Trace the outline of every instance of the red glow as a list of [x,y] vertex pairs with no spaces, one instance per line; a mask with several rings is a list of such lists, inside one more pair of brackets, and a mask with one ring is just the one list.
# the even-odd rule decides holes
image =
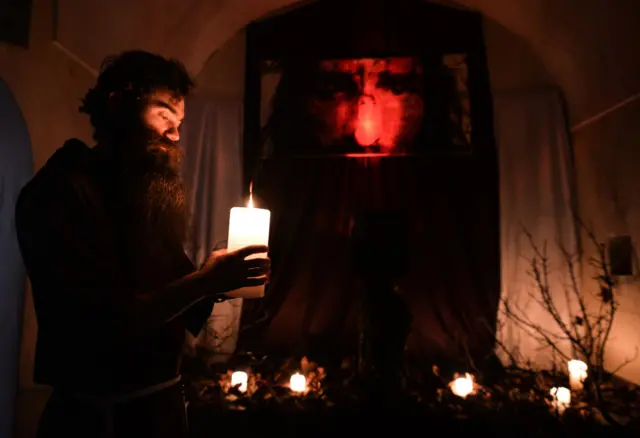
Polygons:
[[372,97],[363,97],[360,101],[358,107],[358,114],[356,122],[355,137],[358,143],[363,146],[372,146],[380,137],[381,118],[380,111]]
[[369,152],[365,152],[363,153],[352,153],[340,154],[340,156],[344,156],[350,158],[371,158],[390,157],[395,155],[392,153],[387,153]]
[[346,60],[329,60],[320,62],[320,70],[325,76],[322,86],[325,98],[312,98],[310,108],[316,127],[316,134],[324,147],[330,147],[335,144],[339,144],[343,138],[352,136],[361,147],[377,147],[376,155],[402,152],[402,147],[413,142],[421,127],[424,105],[420,89],[422,70],[420,62],[413,58],[398,58],[376,59],[363,58]]

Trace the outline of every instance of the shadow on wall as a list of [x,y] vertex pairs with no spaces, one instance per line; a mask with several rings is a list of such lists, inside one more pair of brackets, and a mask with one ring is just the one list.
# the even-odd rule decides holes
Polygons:
[[18,370],[24,295],[26,284],[26,274],[20,254],[15,231],[14,208],[19,192],[32,176],[34,167],[30,139],[26,124],[19,107],[7,85],[0,78],[0,164],[0,334],[0,409],[0,438],[10,438],[14,436],[13,425],[15,406],[15,399],[18,387]]

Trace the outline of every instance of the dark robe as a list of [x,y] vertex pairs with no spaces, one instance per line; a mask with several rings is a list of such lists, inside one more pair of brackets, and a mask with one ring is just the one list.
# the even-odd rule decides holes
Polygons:
[[[105,396],[127,393],[170,380],[178,375],[186,327],[196,334],[210,315],[214,301],[204,299],[179,316],[152,330],[141,333],[121,333],[118,318],[128,317],[135,294],[155,291],[195,270],[180,245],[156,245],[147,247],[136,240],[121,200],[122,192],[111,163],[79,141],[73,139],[60,148],[22,191],[16,205],[16,224],[21,251],[31,281],[38,328],[34,376],[35,383],[53,386],[54,393],[41,419],[40,436],[105,436],[104,415],[97,404],[77,399],[74,394]],[[113,411],[113,436],[160,437],[181,437],[185,432],[184,406],[179,384],[155,394],[125,403]]]

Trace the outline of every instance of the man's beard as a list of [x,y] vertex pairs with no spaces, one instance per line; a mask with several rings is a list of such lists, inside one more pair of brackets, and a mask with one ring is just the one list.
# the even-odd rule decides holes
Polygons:
[[122,172],[123,192],[126,219],[132,227],[133,239],[139,242],[141,238],[145,246],[167,245],[172,246],[183,245],[188,238],[189,216],[185,186],[181,174],[183,151],[179,146],[167,138],[148,133],[144,136],[130,136],[132,140],[119,143],[117,147],[117,161]]

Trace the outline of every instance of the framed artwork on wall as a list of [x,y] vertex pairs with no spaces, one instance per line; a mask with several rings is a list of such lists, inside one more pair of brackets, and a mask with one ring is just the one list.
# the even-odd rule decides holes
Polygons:
[[474,154],[482,149],[493,148],[491,102],[480,15],[415,0],[392,2],[385,0],[369,0],[364,7],[360,0],[345,3],[334,0],[327,0],[309,4],[250,25],[247,30],[247,67],[245,97],[245,161],[282,157],[431,156],[456,156]]
[[293,57],[260,61],[260,130],[262,134],[261,156],[406,156],[448,153],[462,154],[471,152],[471,119],[468,89],[468,71],[465,54],[447,54],[441,57],[415,56],[401,56],[330,59]]

